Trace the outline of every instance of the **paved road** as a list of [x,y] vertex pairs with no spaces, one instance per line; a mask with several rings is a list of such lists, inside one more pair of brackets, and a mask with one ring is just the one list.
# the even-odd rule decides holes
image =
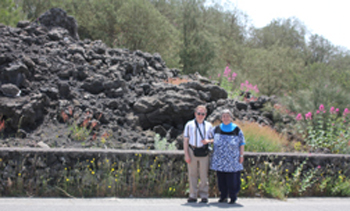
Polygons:
[[350,198],[294,198],[283,201],[272,199],[244,198],[239,198],[236,204],[232,205],[220,203],[217,203],[217,198],[210,198],[208,204],[197,203],[193,204],[188,204],[184,198],[168,199],[157,199],[153,198],[145,199],[106,198],[80,199],[68,199],[46,198],[0,198],[0,211],[84,211],[139,211],[154,211],[158,210],[173,211],[183,211],[191,210],[202,211],[209,210],[213,211],[217,210],[234,209],[238,211],[330,211],[350,211]]

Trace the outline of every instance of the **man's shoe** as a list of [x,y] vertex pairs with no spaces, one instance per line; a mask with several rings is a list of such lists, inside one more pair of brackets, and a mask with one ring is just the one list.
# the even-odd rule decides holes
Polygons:
[[202,198],[201,201],[203,203],[208,203],[208,199],[206,198]]
[[193,198],[188,198],[187,202],[189,203],[193,203],[197,202],[197,199]]
[[218,202],[221,203],[227,203],[228,201],[228,199],[226,198],[222,199],[221,197]]

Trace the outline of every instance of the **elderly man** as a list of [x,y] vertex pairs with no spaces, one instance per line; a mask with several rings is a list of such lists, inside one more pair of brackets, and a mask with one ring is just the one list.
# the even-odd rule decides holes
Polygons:
[[[200,105],[196,107],[194,114],[195,119],[188,121],[184,129],[184,146],[185,160],[188,166],[189,184],[190,189],[188,201],[189,203],[193,202],[197,202],[198,194],[201,199],[201,203],[207,203],[209,194],[208,174],[209,164],[209,156],[205,148],[209,146],[202,143],[205,142],[210,142],[205,140],[212,139],[212,124],[204,120],[207,114],[207,110],[205,106]],[[198,170],[200,181],[198,185]]]

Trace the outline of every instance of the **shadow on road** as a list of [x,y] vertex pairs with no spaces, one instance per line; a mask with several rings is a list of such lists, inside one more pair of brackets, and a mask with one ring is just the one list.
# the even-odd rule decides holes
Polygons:
[[238,203],[233,204],[223,203],[214,202],[210,202],[208,203],[185,203],[181,205],[183,206],[197,208],[206,207],[210,207],[227,208],[240,208],[244,206]]

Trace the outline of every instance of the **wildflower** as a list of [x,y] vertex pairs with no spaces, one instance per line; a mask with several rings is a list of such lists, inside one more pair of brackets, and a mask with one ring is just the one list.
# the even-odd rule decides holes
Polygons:
[[228,77],[231,71],[231,70],[227,65],[224,72],[224,76],[227,77]]
[[137,173],[140,173],[140,169],[137,169]]
[[305,119],[308,120],[308,119],[312,120],[312,113],[311,112],[307,112],[309,113],[305,114]]
[[350,114],[350,110],[347,108],[345,108],[343,112],[343,116],[346,116],[349,112]]
[[317,109],[316,114],[319,114],[321,112],[318,110]]
[[287,169],[284,171],[289,172],[289,170]]
[[303,117],[301,113],[299,113],[296,118],[297,121],[299,121],[303,119]]
[[0,122],[0,132],[4,130],[5,126],[5,121],[3,120],[1,121]]
[[320,169],[321,167],[322,166],[318,165],[317,168]]
[[319,107],[319,110],[322,111],[324,110],[324,105],[322,103]]
[[237,78],[237,75],[234,71],[232,74],[232,78],[231,76],[232,80],[232,81],[235,80],[236,76]]
[[18,173],[19,178],[21,175],[21,173]]
[[69,182],[69,179],[67,177],[66,181]]
[[335,108],[333,107],[331,107],[330,112],[331,114],[335,114],[336,112],[335,113]]
[[95,173],[96,172],[92,171],[91,174],[94,175]]
[[111,187],[112,186],[108,186],[109,190]]
[[115,181],[116,182],[119,180],[116,178]]

